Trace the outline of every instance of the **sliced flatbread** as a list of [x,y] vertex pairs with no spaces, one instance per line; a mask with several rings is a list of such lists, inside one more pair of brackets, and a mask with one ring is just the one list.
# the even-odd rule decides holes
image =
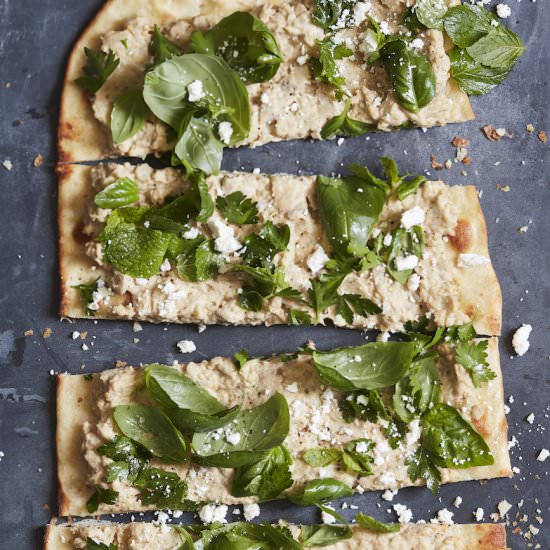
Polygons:
[[[93,283],[99,278],[104,286],[96,296],[96,318],[131,319],[155,322],[250,325],[288,324],[290,308],[309,309],[286,298],[278,297],[268,300],[260,311],[243,310],[238,303],[238,291],[243,286],[242,277],[234,272],[223,272],[214,279],[200,282],[188,282],[179,278],[174,265],[147,280],[136,279],[123,275],[103,260],[100,243],[95,241],[110,211],[97,208],[93,201],[95,194],[118,178],[129,177],[137,183],[140,193],[140,205],[161,204],[166,198],[183,193],[189,185],[175,169],[154,170],[146,165],[137,166],[108,164],[95,167],[66,165],[60,167],[59,214],[62,297],[60,311],[62,316],[78,318],[86,316],[84,301],[76,285]],[[346,277],[339,292],[356,294],[369,299],[382,308],[382,313],[365,317],[355,315],[351,323],[340,316],[332,305],[319,320],[330,319],[339,326],[397,331],[403,330],[403,323],[427,315],[440,327],[472,321],[479,334],[492,336],[500,334],[502,298],[498,281],[489,259],[486,226],[475,188],[470,186],[447,186],[441,182],[428,182],[414,194],[402,201],[392,199],[386,204],[377,227],[384,233],[399,225],[403,213],[415,207],[424,210],[425,254],[416,270],[415,282],[399,283],[390,277],[383,264],[361,273],[353,272]],[[290,226],[290,242],[286,250],[275,256],[276,265],[284,268],[287,283],[306,295],[312,277],[311,260],[319,246],[329,251],[318,211],[314,177],[233,173],[224,173],[207,179],[210,195],[214,197],[240,191],[258,203],[260,225],[230,226],[239,240],[269,221]],[[213,221],[225,222],[217,210],[202,230],[212,235],[209,224]]]
[[[181,46],[187,46],[192,30],[207,30],[224,17],[238,10],[251,12],[266,24],[275,37],[285,60],[272,80],[249,86],[252,125],[250,134],[245,143],[254,146],[269,142],[310,137],[319,138],[322,127],[331,118],[342,113],[344,101],[335,101],[333,87],[313,79],[307,59],[317,51],[316,41],[324,38],[323,30],[312,22],[313,1],[259,0],[109,0],[104,5],[79,38],[70,57],[62,96],[58,139],[59,157],[62,162],[71,162],[95,160],[115,155],[140,157],[170,149],[166,127],[152,116],[137,135],[116,146],[112,143],[109,127],[111,109],[116,99],[126,91],[142,85],[146,66],[150,59],[148,48],[154,24],[160,25],[169,38]],[[449,76],[450,64],[443,35],[440,31],[430,30],[423,33],[422,49],[434,67],[437,91],[434,99],[417,113],[408,112],[397,103],[384,70],[380,67],[370,71],[364,64],[365,54],[359,51],[352,57],[338,61],[352,97],[351,117],[378,126],[382,131],[407,125],[427,127],[472,119],[474,115],[468,98]],[[92,99],[75,84],[85,65],[84,47],[114,51],[120,59],[120,65]],[[372,17],[390,26],[392,32],[403,29],[396,24],[401,21],[405,3],[389,3],[376,0],[370,3]],[[356,42],[359,49],[369,41],[362,34],[366,29],[357,27],[339,32],[339,39]]]
[[[321,477],[333,477],[347,484],[356,491],[394,489],[412,485],[405,461],[418,445],[420,434],[418,422],[413,421],[403,442],[395,449],[391,449],[384,432],[388,422],[382,419],[375,423],[358,420],[346,424],[339,408],[340,391],[324,388],[309,355],[302,355],[286,363],[278,358],[250,360],[239,372],[230,359],[220,358],[175,367],[218,399],[225,408],[240,404],[245,410],[261,404],[276,392],[282,393],[288,402],[290,414],[290,430],[284,442],[295,460],[290,467],[295,490],[301,488],[307,481]],[[138,490],[119,480],[105,486],[104,481],[110,459],[99,454],[97,449],[117,433],[112,415],[114,406],[136,402],[136,390],[143,385],[143,370],[127,367],[96,374],[90,378],[83,375],[60,375],[58,379],[57,402],[57,449],[60,492],[60,515],[87,516],[86,504],[97,485],[119,491],[115,505],[101,504],[97,513],[112,513],[155,509],[141,504]],[[442,483],[511,476],[511,472],[497,338],[492,338],[488,346],[488,363],[496,377],[479,388],[475,388],[466,370],[456,363],[452,353],[439,354],[438,368],[442,386],[442,402],[460,409],[461,413],[485,440],[494,457],[494,464],[463,469],[441,469]],[[188,483],[187,498],[195,502],[213,502],[229,504],[255,502],[255,497],[238,498],[231,495],[233,470],[229,468],[202,467],[188,463],[169,465],[153,461],[153,466],[175,472]],[[316,447],[339,447],[359,438],[369,438],[373,443],[373,474],[363,478],[332,463],[320,470],[309,465],[302,458],[303,452]]]
[[[506,533],[504,524],[473,524],[453,525],[411,524],[402,526],[399,532],[382,534],[368,531],[357,526],[352,526],[353,538],[325,546],[329,550],[354,550],[358,548],[368,548],[374,550],[399,550],[409,548],[427,550],[435,548],[459,550],[506,550]],[[100,544],[116,544],[119,550],[128,550],[138,548],[142,550],[171,550],[182,543],[182,539],[175,530],[148,523],[119,524],[104,522],[92,522],[86,521],[65,525],[48,525],[45,538],[45,550],[71,550],[85,548],[88,536]],[[289,525],[293,535],[297,538],[299,530],[297,526]]]

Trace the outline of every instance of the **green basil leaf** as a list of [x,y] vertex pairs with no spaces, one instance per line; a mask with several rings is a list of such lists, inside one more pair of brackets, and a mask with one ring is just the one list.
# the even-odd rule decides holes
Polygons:
[[302,456],[303,460],[309,465],[317,468],[324,467],[339,461],[341,459],[342,453],[339,449],[331,448],[318,448],[310,449],[304,452]]
[[329,37],[321,41],[317,40],[316,42],[319,49],[319,57],[310,59],[315,79],[330,85],[334,87],[336,92],[336,98],[340,100],[344,97],[350,95],[345,85],[345,79],[340,73],[337,66],[336,61],[353,55],[353,51],[343,44],[337,44]]
[[285,447],[281,445],[266,452],[257,462],[237,468],[235,471],[232,485],[231,494],[236,497],[257,496],[261,501],[275,498],[281,494],[292,485],[293,481],[291,476],[290,467],[292,463],[292,458],[289,452]]
[[118,550],[118,545],[112,544],[108,544],[108,545],[103,543],[97,542],[90,537],[87,537],[87,550]]
[[129,178],[124,177],[116,180],[94,196],[94,202],[96,206],[106,209],[114,209],[134,203],[139,200],[139,189],[137,184]]
[[247,350],[245,349],[241,349],[241,350],[235,353],[234,356],[234,361],[238,370],[240,371],[248,361],[249,359],[249,355]]
[[301,491],[297,493],[286,494],[287,498],[294,503],[301,506],[318,505],[344,497],[348,497],[353,495],[353,489],[342,482],[332,478],[314,480],[307,482]]
[[178,46],[166,38],[161,32],[159,27],[155,23],[153,34],[149,48],[150,53],[153,57],[153,67],[155,67],[175,56],[180,56],[183,52]]
[[85,311],[86,315],[92,317],[96,315],[96,311],[89,307],[94,301],[93,294],[98,291],[99,277],[94,283],[88,284],[81,284],[70,287],[79,291],[82,299],[85,305]]
[[429,104],[435,96],[436,90],[436,79],[431,63],[422,53],[408,45],[404,40],[396,39],[384,45],[380,51],[381,60],[391,82],[393,90],[400,105],[407,110],[414,113],[418,112],[421,108]]
[[294,325],[311,326],[313,321],[312,317],[307,311],[291,308],[289,311],[289,324]]
[[145,76],[144,98],[151,111],[161,120],[179,132],[186,113],[193,107],[189,104],[187,87],[196,80],[200,81],[209,105],[216,105],[221,112],[220,119],[231,123],[233,130],[230,144],[234,144],[246,138],[250,130],[250,108],[247,91],[237,74],[228,66],[224,60],[216,56],[201,54],[188,54],[166,60]]
[[222,467],[237,467],[249,464],[260,459],[264,452],[282,444],[289,431],[289,413],[287,401],[281,394],[277,393],[266,402],[252,409],[241,411],[225,430],[202,433],[195,433],[192,440],[192,446],[194,453],[194,459],[201,464]]
[[466,49],[469,55],[477,62],[489,67],[498,68],[511,68],[517,59],[521,56],[525,49],[519,36],[510,30],[499,25]]
[[169,409],[166,413],[175,426],[180,430],[186,431],[187,430],[195,432],[206,432],[218,429],[228,424],[237,417],[240,411],[240,406],[235,406],[213,414],[198,413],[183,409]]
[[192,116],[187,123],[184,123],[183,130],[180,135],[174,149],[174,153],[184,166],[188,174],[198,170],[208,174],[212,174],[216,175],[220,172],[223,155],[224,144],[218,138],[214,133],[211,121],[206,117],[197,118]]
[[112,50],[107,53],[100,51],[94,51],[89,48],[85,47],[84,51],[87,59],[87,63],[83,69],[84,75],[75,80],[76,84],[91,94],[95,94],[104,84],[109,77],[119,65],[120,61]]
[[390,419],[383,401],[380,394],[377,390],[360,390],[347,393],[341,398],[338,404],[345,421],[349,423],[357,419],[372,422],[377,422],[379,418],[386,420]]
[[242,12],[236,12],[224,18],[210,30],[204,34],[199,31],[193,33],[191,39],[192,50],[197,53],[214,54],[223,58],[231,68],[235,70],[244,82],[249,84],[268,81],[275,76],[283,59],[275,38],[265,24],[250,13]]
[[244,239],[243,244],[245,251],[243,257],[244,264],[254,267],[267,267],[273,265],[274,256],[278,253],[284,251],[287,247],[290,240],[290,229],[288,225],[282,224],[278,226],[274,225],[271,221],[267,221],[258,233],[253,233]]
[[443,30],[444,17],[448,10],[447,6],[444,0],[417,0],[416,4],[413,10],[420,23],[427,28],[432,29]]
[[510,67],[498,68],[487,67],[477,62],[464,50],[458,48],[454,48],[450,51],[449,56],[451,63],[451,74],[458,84],[461,89],[468,95],[482,95],[487,93],[502,82],[510,72]]
[[322,226],[332,250],[337,254],[345,256],[349,254],[356,255],[363,255],[366,251],[371,231],[379,216],[385,203],[385,193],[377,187],[369,184],[357,177],[350,177],[343,179],[337,179],[318,176],[316,186],[316,196],[319,207]]
[[312,19],[314,23],[324,29],[326,32],[351,26],[354,24],[354,14],[355,0],[315,0],[315,7],[312,15]]
[[240,225],[249,224],[255,224],[259,222],[257,203],[253,201],[240,191],[236,191],[226,196],[218,196],[216,200],[216,205],[226,220],[232,223]]
[[369,132],[379,131],[375,124],[368,123],[353,119],[348,116],[351,105],[351,100],[347,99],[344,109],[341,114],[337,115],[329,120],[323,127],[321,131],[321,135],[322,139],[328,139],[332,137],[357,137]]
[[331,525],[300,525],[302,543],[304,547],[320,547],[329,546],[339,541],[353,538],[353,531],[349,526]]
[[494,24],[499,20],[490,12],[482,7],[477,5],[463,4],[449,9],[444,18],[444,28],[454,44],[461,48],[465,48],[472,45],[481,38],[486,35],[494,28]]
[[448,405],[437,404],[421,418],[421,423],[423,435],[422,444],[425,449],[440,459],[445,467],[461,469],[494,464],[494,459],[490,449],[482,437],[469,422],[464,419],[456,409]]
[[399,532],[400,528],[400,524],[390,523],[383,523],[370,516],[366,515],[362,513],[360,513],[355,516],[356,523],[367,530],[380,533],[384,533]]
[[408,474],[412,482],[421,479],[425,481],[429,490],[435,495],[438,493],[439,487],[441,480],[441,475],[438,466],[444,465],[440,459],[420,445],[415,452],[407,458],[406,462],[408,466]]
[[126,479],[129,483],[133,483],[143,469],[148,463],[151,457],[150,453],[143,447],[137,444],[127,437],[121,436],[115,436],[114,440],[104,444],[98,448],[99,454],[106,456],[114,461],[109,467],[109,473],[108,482],[112,482],[118,479]]
[[113,142],[116,144],[121,143],[129,139],[139,132],[145,124],[149,115],[149,109],[145,103],[141,90],[129,90],[117,99],[113,106],[110,119],[110,125]]
[[346,391],[350,391],[358,389],[378,389],[391,386],[398,382],[408,370],[415,353],[415,347],[413,343],[407,342],[377,342],[366,344],[362,346],[341,348],[327,352],[314,351],[312,355],[314,364],[323,382],[332,387]]
[[113,417],[118,427],[124,435],[146,448],[150,453],[168,463],[176,463],[185,461],[187,457],[185,442],[181,434],[163,412],[154,408],[142,405],[121,405],[114,408]]
[[174,472],[170,472],[155,468],[148,468],[142,472],[133,485],[141,491],[140,497],[143,505],[154,505],[158,508],[166,508],[174,510],[187,509],[187,502],[185,499],[187,492],[187,484]]
[[424,234],[421,226],[413,226],[409,232],[403,228],[396,228],[392,233],[392,241],[387,252],[386,266],[389,274],[400,284],[405,284],[412,273],[413,269],[398,270],[395,262],[398,257],[405,257],[413,255],[420,259],[422,258],[424,245]]
[[374,474],[371,465],[374,461],[372,457],[368,454],[372,449],[374,445],[371,440],[363,438],[363,439],[354,440],[347,443],[344,451],[342,455],[342,461],[345,468],[350,471],[356,473],[360,476],[368,476]]
[[119,495],[119,492],[109,489],[104,489],[97,485],[94,492],[87,502],[86,506],[88,513],[92,514],[96,512],[101,504],[104,503],[108,505],[114,505]]
[[208,240],[203,242],[176,257],[176,264],[178,275],[181,279],[195,282],[208,280],[216,278],[222,265],[225,263],[223,256],[214,250],[214,240]]
[[487,354],[488,340],[482,340],[477,342],[459,342],[455,348],[455,355],[457,363],[469,372],[470,376],[475,387],[479,388],[483,386],[490,380],[496,378],[496,373],[490,367],[487,358]]

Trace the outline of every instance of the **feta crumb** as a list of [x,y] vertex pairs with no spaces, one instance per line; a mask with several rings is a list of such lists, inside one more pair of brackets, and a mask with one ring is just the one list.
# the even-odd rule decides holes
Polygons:
[[401,524],[409,524],[412,519],[413,515],[410,509],[404,505],[400,504],[396,504],[392,506],[398,517],[398,522]]
[[190,353],[195,351],[196,350],[196,346],[194,342],[190,340],[182,340],[177,343],[177,347],[180,352],[183,353]]
[[511,16],[511,8],[506,4],[501,3],[496,6],[496,11],[499,18],[501,18],[505,19]]
[[383,245],[387,247],[388,247],[391,245],[393,238],[391,233],[386,233],[388,234],[384,235],[383,241]]
[[2,162],[3,167],[8,171],[11,171],[13,168],[13,164],[11,160],[7,159]]
[[258,504],[254,503],[249,503],[251,504],[247,504],[243,505],[243,509],[244,517],[246,521],[250,521],[260,515],[260,508]]
[[234,229],[220,220],[215,219],[208,221],[208,225],[215,239],[214,249],[223,254],[229,254],[235,252],[241,248],[242,248],[242,243],[234,237]]
[[286,387],[286,390],[291,393],[297,393],[298,391],[298,386],[296,382],[294,382]]
[[357,26],[361,25],[367,18],[370,10],[371,9],[370,5],[365,2],[359,2],[355,5],[354,12],[354,24]]
[[298,65],[302,66],[306,64],[309,58],[309,55],[305,54],[298,57],[296,60],[298,64]]
[[329,260],[329,258],[325,251],[321,245],[317,244],[315,249],[313,253],[309,257],[306,263],[311,272],[315,275],[324,268],[324,267]]
[[414,226],[423,225],[425,218],[425,210],[418,206],[417,206],[405,211],[401,216],[401,224],[405,229],[410,230]]
[[396,495],[398,491],[396,490],[388,489],[384,491],[384,492],[381,496],[382,499],[386,501],[391,502]]
[[531,413],[525,418],[526,422],[527,422],[532,425],[534,422],[535,417],[534,413]]
[[232,445],[237,445],[241,440],[241,434],[237,432],[233,432],[229,429],[228,428],[225,432],[225,437],[228,443]]
[[376,337],[377,342],[386,342],[388,341],[390,337],[390,333],[388,332],[384,332],[380,334]]
[[221,140],[224,144],[228,145],[234,132],[232,124],[230,122],[224,121],[219,124],[218,129],[218,133]]
[[188,100],[191,102],[196,102],[200,100],[206,96],[204,91],[202,82],[200,80],[196,80],[192,82],[187,86],[188,96]]
[[80,336],[80,332],[78,331],[73,331],[71,335],[72,340],[75,340],[79,338]]
[[479,522],[483,520],[484,516],[484,509],[480,507],[478,507],[474,512],[474,516],[475,520]]
[[521,327],[517,329],[513,336],[512,341],[512,345],[516,354],[519,356],[523,355],[528,351],[530,346],[529,337],[533,327],[529,324],[522,324]]
[[[323,510],[321,514],[322,523],[325,524],[333,524],[336,522],[336,518],[332,515],[328,513]],[[323,507],[330,509],[330,510],[334,510],[334,508],[330,506],[326,505]]]
[[423,40],[419,38],[415,38],[411,43],[411,46],[416,49],[420,49],[423,48],[424,44]]
[[204,524],[208,524],[216,522],[227,523],[226,516],[228,509],[228,505],[221,505],[207,504],[200,509],[198,514],[200,519]]
[[195,227],[193,227],[182,233],[183,238],[191,240],[196,238],[200,235],[200,231]]
[[497,507],[501,518],[504,518],[509,511],[511,510],[512,506],[506,499],[504,499],[498,503]]
[[414,292],[418,290],[420,284],[420,280],[421,280],[419,275],[415,273],[412,273],[409,277],[407,281],[407,289],[412,292]]
[[454,523],[453,519],[454,513],[449,511],[449,510],[445,508],[443,509],[438,511],[437,516],[437,521],[442,524],[447,525],[451,525]]
[[550,451],[547,449],[543,448],[539,453],[537,457],[537,461],[542,462],[544,462],[550,455]]
[[490,263],[490,259],[488,257],[470,253],[460,254],[458,260],[458,267],[462,268],[466,268],[477,267],[486,264]]
[[413,269],[418,266],[419,260],[416,255],[408,255],[406,256],[399,256],[395,258],[395,266],[398,271],[404,271],[408,270]]
[[453,502],[453,506],[457,508],[459,508],[463,501],[462,497],[461,496],[457,496]]

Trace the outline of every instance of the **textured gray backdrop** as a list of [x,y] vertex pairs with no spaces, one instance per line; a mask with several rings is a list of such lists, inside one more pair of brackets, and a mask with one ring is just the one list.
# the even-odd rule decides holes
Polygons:
[[[84,363],[88,372],[109,368],[117,358],[134,363],[208,358],[218,354],[231,354],[245,346],[253,355],[292,350],[310,337],[322,348],[364,341],[360,333],[336,329],[258,328],[209,328],[199,336],[195,326],[146,326],[134,345],[131,323],[78,321],[72,325],[56,316],[58,298],[56,232],[55,128],[60,87],[67,56],[79,32],[101,4],[100,0],[0,0],[0,161],[12,160],[11,172],[0,166],[0,218],[2,227],[0,307],[0,549],[38,549],[45,525],[56,510],[54,443],[55,380],[49,370],[78,372]],[[482,204],[487,218],[492,257],[502,285],[504,297],[504,329],[501,348],[506,398],[513,397],[508,417],[511,433],[520,442],[512,449],[513,465],[521,470],[513,479],[465,483],[444,487],[437,498],[424,489],[402,490],[394,501],[411,506],[415,520],[429,520],[442,507],[450,508],[459,522],[472,522],[472,511],[480,505],[488,516],[503,497],[514,505],[509,518],[527,513],[528,521],[520,524],[524,532],[530,522],[541,530],[531,543],[550,549],[550,483],[548,473],[550,462],[538,463],[535,456],[543,446],[549,447],[550,363],[548,355],[548,309],[550,302],[548,227],[550,143],[544,144],[525,131],[526,123],[550,131],[548,75],[550,68],[550,7],[547,1],[510,0],[512,26],[529,48],[508,80],[490,95],[472,100],[478,119],[473,122],[423,132],[413,131],[346,140],[339,148],[335,143],[296,142],[267,146],[257,150],[237,150],[227,153],[224,168],[330,174],[351,162],[375,164],[382,154],[396,158],[402,171],[430,171],[430,154],[435,154],[441,162],[455,154],[450,142],[456,134],[470,138],[472,162],[463,178],[460,164],[442,174],[450,184],[473,183],[483,191]],[[262,519],[273,520],[283,517],[304,522],[318,519],[315,510],[300,509],[282,502],[262,505]],[[534,325],[531,351],[522,358],[511,358],[511,332],[525,321]],[[378,493],[349,499],[363,511],[386,521],[394,518]],[[507,129],[514,137],[490,144],[479,130],[486,122]],[[191,356],[178,356],[175,343],[182,338],[192,338],[199,349]],[[89,331],[90,351],[84,352],[69,336],[73,330]],[[508,528],[509,546],[523,549],[527,542]],[[36,169],[32,162],[37,153],[44,155],[45,163]],[[459,511],[451,505],[457,494],[464,499]],[[531,411],[536,415],[533,426],[523,420]],[[54,331],[49,339],[40,336],[47,326]],[[496,189],[496,184],[511,186],[508,193]],[[534,518],[539,514],[546,519],[542,526]],[[34,329],[34,336],[23,336],[27,329]],[[526,233],[517,232],[520,226],[529,226]],[[522,498],[524,503],[520,511],[516,505]]]

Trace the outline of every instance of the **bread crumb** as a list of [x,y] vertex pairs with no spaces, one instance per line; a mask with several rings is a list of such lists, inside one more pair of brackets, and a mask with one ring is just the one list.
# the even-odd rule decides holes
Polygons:
[[434,154],[431,157],[431,165],[433,169],[438,170],[442,170],[443,166],[442,164],[438,162]]
[[526,127],[527,132],[529,133],[533,133],[535,129],[536,128],[532,125],[534,124],[527,124]]
[[494,126],[490,125],[486,125],[482,127],[482,130],[486,138],[491,141],[496,142],[500,141],[500,140],[503,136],[497,130]]
[[42,155],[38,154],[37,154],[34,159],[33,162],[34,167],[40,167],[43,163],[43,159]]
[[510,191],[510,186],[508,185],[496,184],[496,189],[506,193]]
[[539,131],[537,134],[538,139],[543,143],[546,143],[547,141],[547,135],[545,131]]
[[34,334],[34,333],[33,329],[29,329],[24,332],[24,336],[33,336]]
[[461,136],[455,136],[451,142],[452,145],[456,148],[461,148],[469,146],[470,142],[469,140]]
[[52,330],[50,327],[46,327],[43,332],[42,335],[43,338],[46,339],[50,337],[53,331]]

